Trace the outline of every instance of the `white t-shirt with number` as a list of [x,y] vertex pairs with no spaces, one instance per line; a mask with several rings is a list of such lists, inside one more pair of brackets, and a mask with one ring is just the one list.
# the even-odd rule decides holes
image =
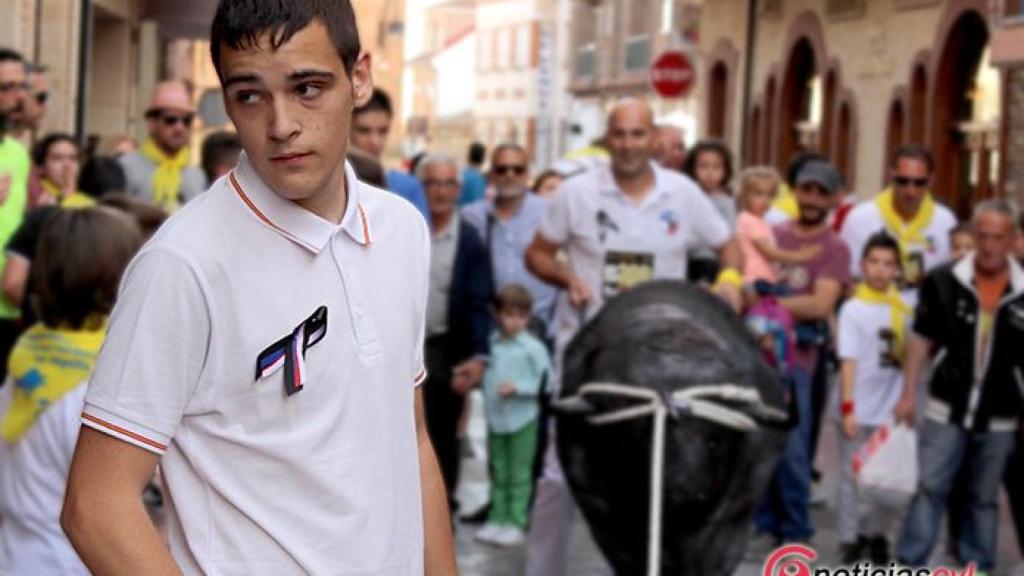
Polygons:
[[[891,415],[902,391],[902,372],[898,362],[893,357],[893,337],[890,307],[885,304],[868,302],[852,298],[845,303],[840,312],[838,324],[838,355],[841,360],[852,360],[856,362],[856,374],[854,388],[855,414],[859,424],[873,426],[882,425]],[[908,313],[905,317],[905,336],[910,336],[912,316]]]
[[[667,171],[652,163],[655,177],[654,188],[641,204],[637,205],[620,190],[609,167],[601,166],[565,181],[550,206],[538,232],[546,239],[565,248],[572,270],[586,282],[595,298],[584,312],[587,319],[596,315],[607,299],[632,286],[649,279],[686,279],[688,252],[699,244],[719,248],[730,239],[731,234],[728,226],[712,203],[693,181],[681,174]],[[560,352],[580,327],[580,312],[570,305],[567,294],[563,293],[558,304],[557,323],[557,344]]]
[[[931,220],[924,232],[924,243],[909,246],[909,258],[918,269],[905,271],[909,276],[913,276],[908,284],[902,288],[902,296],[912,306],[916,305],[917,291],[924,276],[932,269],[949,261],[951,257],[950,232],[957,224],[957,219],[947,207],[937,204]],[[851,211],[844,224],[841,235],[851,252],[851,272],[856,278],[861,276],[860,265],[863,249],[870,237],[882,231],[894,232],[888,230],[875,200],[868,200],[860,204]]]

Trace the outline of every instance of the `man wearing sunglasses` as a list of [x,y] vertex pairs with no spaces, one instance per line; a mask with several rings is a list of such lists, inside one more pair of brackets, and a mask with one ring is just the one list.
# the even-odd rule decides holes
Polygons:
[[[24,59],[18,52],[0,47],[0,245],[4,245],[21,225],[27,201],[27,189],[31,166],[28,150],[14,137],[14,130],[23,112],[27,95],[27,87]],[[0,378],[6,374],[7,356],[18,334],[17,320],[20,314],[20,309],[5,298],[0,298]],[[0,254],[0,270],[6,263],[6,254]]]
[[[929,150],[919,145],[906,145],[896,151],[890,171],[891,186],[878,195],[875,199],[862,203],[851,211],[842,229],[842,237],[853,254],[860,254],[868,238],[880,231],[886,231],[899,241],[902,255],[903,275],[900,287],[905,300],[912,305],[917,301],[916,293],[925,275],[934,268],[950,260],[950,232],[958,222],[950,210],[935,201],[930,192],[933,174],[934,160]],[[855,276],[859,275],[858,264],[853,261],[851,271]]]
[[120,161],[125,171],[129,195],[148,201],[172,212],[204,191],[207,186],[205,175],[197,168],[189,165],[190,160],[189,145],[195,112],[186,86],[182,82],[170,81],[157,84],[145,114],[149,137],[140,150],[121,156]]

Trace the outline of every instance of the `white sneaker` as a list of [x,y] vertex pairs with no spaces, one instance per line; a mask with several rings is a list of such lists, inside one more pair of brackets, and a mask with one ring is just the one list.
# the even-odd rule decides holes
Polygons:
[[496,537],[496,544],[506,547],[516,547],[524,545],[525,541],[525,534],[523,530],[519,528],[511,526],[500,527]]
[[489,544],[500,544],[499,537],[504,528],[489,522],[476,531],[474,536],[476,541]]

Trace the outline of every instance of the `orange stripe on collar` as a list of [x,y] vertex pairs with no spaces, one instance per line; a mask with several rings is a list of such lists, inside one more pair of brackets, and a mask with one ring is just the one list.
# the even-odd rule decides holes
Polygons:
[[369,245],[372,244],[372,239],[369,230],[369,226],[367,217],[361,203],[357,205],[363,227],[365,244]]
[[303,241],[283,228],[277,225],[264,214],[247,195],[236,178],[234,172],[231,172],[229,178],[232,185],[241,199],[248,207],[260,220],[273,229],[291,240],[310,249],[314,249],[309,244]]

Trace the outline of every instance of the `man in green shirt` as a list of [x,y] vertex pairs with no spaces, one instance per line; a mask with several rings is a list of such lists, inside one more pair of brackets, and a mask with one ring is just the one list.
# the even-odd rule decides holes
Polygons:
[[[26,77],[23,57],[16,51],[0,47],[0,246],[6,246],[9,239],[21,224],[27,201],[27,187],[31,166],[30,158],[25,146],[9,135],[9,131],[19,119],[23,112],[26,95]],[[5,379],[8,354],[18,334],[19,308],[0,296],[0,383]],[[0,252],[0,271],[6,265],[6,254]]]

